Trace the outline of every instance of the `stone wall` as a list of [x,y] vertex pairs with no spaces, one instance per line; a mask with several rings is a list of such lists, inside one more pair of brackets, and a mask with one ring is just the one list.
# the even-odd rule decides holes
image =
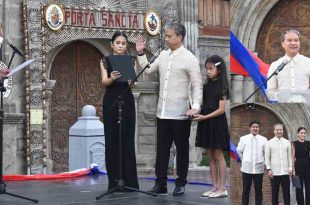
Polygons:
[[[26,147],[25,128],[24,123],[25,97],[24,93],[25,87],[24,82],[24,75],[22,71],[12,77],[13,85],[9,96],[3,100],[3,105],[5,113],[3,135],[3,170],[5,174],[20,174],[25,172],[26,164],[26,160],[25,151]],[[15,0],[11,1],[7,0],[2,0],[0,3],[0,22],[2,22],[4,37],[8,38],[19,48],[23,51],[23,37],[21,7],[21,0]],[[7,45],[3,43],[2,48],[2,61],[8,66],[12,53],[11,48]],[[24,59],[16,54],[10,67],[13,68],[20,64]]]

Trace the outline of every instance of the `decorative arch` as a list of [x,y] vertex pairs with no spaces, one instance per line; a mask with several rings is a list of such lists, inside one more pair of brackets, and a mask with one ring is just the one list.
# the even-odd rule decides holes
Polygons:
[[310,7],[310,2],[302,0],[282,0],[276,4],[268,14],[265,19],[261,27],[257,37],[256,51],[257,51],[260,58],[266,63],[270,63],[278,59],[279,57],[284,55],[285,53],[281,45],[281,41],[280,37],[282,33],[288,29],[296,29],[300,31],[301,35],[301,44],[300,53],[309,57],[310,53],[310,47],[308,43],[310,39],[309,33],[310,21],[310,17],[309,13]]
[[280,0],[253,1],[235,0],[231,6],[231,24],[230,28],[236,35],[241,42],[250,50],[254,51],[256,47],[256,41],[259,31],[264,20],[269,12]]

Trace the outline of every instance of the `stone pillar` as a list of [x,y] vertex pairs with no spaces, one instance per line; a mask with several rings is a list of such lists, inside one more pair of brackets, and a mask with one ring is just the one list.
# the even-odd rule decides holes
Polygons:
[[133,94],[135,98],[136,108],[136,127],[138,127],[138,130],[136,130],[136,156],[138,172],[147,173],[153,172],[155,166],[156,152],[156,136],[157,138],[156,129],[156,115],[158,96],[159,82],[137,82],[135,87],[133,90]]
[[[52,173],[53,163],[52,157],[51,154],[52,154],[51,149],[51,115],[47,115],[46,123],[48,128],[46,130],[46,165],[44,174],[45,173]],[[54,85],[55,87],[56,80],[54,80],[48,79],[46,82],[46,104],[48,105],[47,108],[46,112],[49,113],[50,113],[51,105],[51,98],[53,91]]]
[[244,77],[240,75],[232,75],[231,78],[231,102],[234,103],[241,103],[243,98],[243,83]]
[[178,9],[179,13],[178,14],[180,23],[184,24],[184,25],[186,29],[186,35],[184,41],[184,46],[194,54],[198,57],[199,53],[197,48],[198,42],[198,0],[179,0],[178,3]]
[[105,170],[105,151],[104,132],[104,128],[103,124],[96,115],[96,110],[94,106],[90,105],[85,105],[82,110],[82,117],[79,117],[77,122],[70,128],[69,133],[69,171],[70,171],[82,168],[87,168],[93,163],[97,164],[100,170]]
[[[243,96],[242,101],[243,101],[251,95],[254,91],[256,87],[255,88],[254,81],[250,78],[252,77],[246,77],[244,78],[243,87]],[[255,98],[256,94],[250,98],[250,99],[246,102],[251,103],[255,102]]]
[[[199,37],[198,28],[198,0],[182,0],[178,1],[178,9],[179,13],[178,14],[180,23],[184,24],[184,25],[186,29],[186,35],[184,41],[184,47],[191,51],[198,59],[199,57],[198,44],[198,35]],[[192,123],[194,124],[191,127],[191,133],[189,142],[190,144],[190,167],[196,167],[199,162],[201,158],[201,152],[197,152],[195,147],[196,131],[196,123]]]
[[4,121],[3,138],[3,153],[0,154],[3,154],[3,170],[4,174],[24,174],[26,169],[26,163],[24,154],[25,146],[25,138],[23,134],[24,132],[24,120],[25,116],[22,114],[16,114],[10,113],[5,115]]
[[135,150],[137,150],[139,145],[138,138],[138,131],[139,127],[138,124],[139,126],[138,119],[138,113],[139,107],[138,105],[140,104],[138,104],[140,96],[141,93],[137,93],[135,92],[133,93],[135,105],[135,123],[136,121],[135,126]]

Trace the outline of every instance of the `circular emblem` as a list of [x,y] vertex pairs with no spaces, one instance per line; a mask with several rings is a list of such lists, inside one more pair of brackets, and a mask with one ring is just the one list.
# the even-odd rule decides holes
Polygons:
[[64,12],[60,6],[56,4],[51,4],[46,8],[45,17],[46,22],[48,26],[51,30],[60,30],[64,23],[63,18],[64,20]]
[[148,34],[149,33],[151,35],[155,35],[159,34],[161,27],[161,21],[160,17],[155,11],[151,10],[147,12],[144,17],[144,27]]
[[[12,76],[9,77],[4,79],[3,84],[3,85],[6,89],[7,90],[3,93],[3,97],[6,98],[10,95],[13,85],[13,83]],[[7,68],[7,67],[4,63],[0,61],[0,69]]]

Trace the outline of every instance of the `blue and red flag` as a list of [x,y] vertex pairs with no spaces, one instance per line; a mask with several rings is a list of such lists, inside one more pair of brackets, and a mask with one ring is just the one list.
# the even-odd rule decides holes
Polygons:
[[239,156],[235,145],[230,141],[230,157],[235,160],[235,161],[240,162],[241,160]]
[[[230,71],[237,74],[245,76],[250,76],[257,86],[260,86],[266,79],[268,71],[270,65],[266,64],[262,61],[259,58],[246,48],[243,45],[236,37],[233,33],[234,32],[230,32]],[[267,87],[266,83],[265,85],[261,87],[261,91],[266,97],[266,93],[265,91]]]

